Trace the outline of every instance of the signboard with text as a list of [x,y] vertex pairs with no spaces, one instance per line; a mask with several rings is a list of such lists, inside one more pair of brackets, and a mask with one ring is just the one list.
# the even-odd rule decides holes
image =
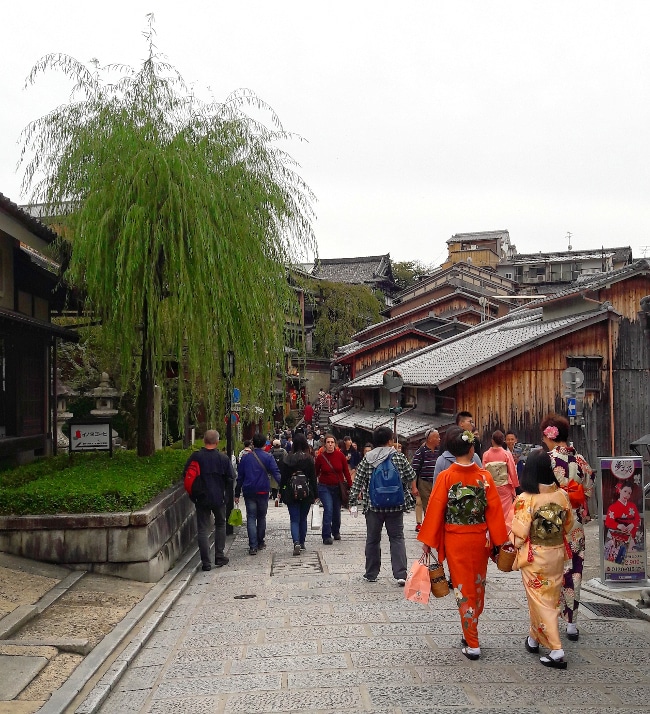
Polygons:
[[109,420],[98,422],[70,422],[70,452],[97,451],[108,451],[112,453],[112,433],[111,424]]
[[630,457],[600,458],[598,485],[599,504],[601,504],[600,523],[601,564],[602,582],[637,582],[646,580],[646,558],[643,461],[641,457]]

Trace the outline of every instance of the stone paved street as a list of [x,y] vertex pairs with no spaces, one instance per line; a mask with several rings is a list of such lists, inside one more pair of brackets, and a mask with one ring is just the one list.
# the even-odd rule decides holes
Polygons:
[[[460,624],[452,595],[423,607],[404,600],[403,591],[392,579],[385,533],[382,571],[376,584],[362,581],[366,519],[343,513],[342,541],[324,547],[317,531],[308,533],[306,554],[292,557],[287,508],[269,508],[267,548],[256,556],[248,556],[245,526],[241,528],[229,553],[230,565],[198,574],[100,709],[102,713],[150,712],[158,714],[216,712],[237,714],[259,712],[409,712],[424,711],[495,714],[604,714],[646,711],[650,697],[650,623],[642,620],[602,618],[581,607],[580,643],[564,642],[569,662],[568,671],[549,670],[523,648],[528,623],[525,597],[518,573],[502,574],[490,563],[486,607],[479,624],[482,649],[481,661],[471,663],[460,654]],[[419,556],[413,513],[405,517],[409,563]],[[585,593],[583,600],[599,602],[598,596]]]

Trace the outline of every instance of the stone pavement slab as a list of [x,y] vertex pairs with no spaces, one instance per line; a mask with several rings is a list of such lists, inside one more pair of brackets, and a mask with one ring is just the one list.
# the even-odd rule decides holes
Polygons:
[[0,701],[9,701],[15,698],[47,664],[49,660],[45,657],[33,656],[24,656],[0,655]]
[[[344,712],[471,714],[569,714],[627,714],[647,707],[650,688],[650,623],[639,620],[605,618],[581,607],[579,619],[580,642],[564,641],[569,667],[565,672],[545,668],[522,647],[529,628],[526,601],[519,573],[504,574],[489,565],[486,604],[479,623],[482,651],[480,662],[470,662],[460,653],[460,625],[454,596],[432,600],[427,608],[405,601],[391,574],[388,543],[384,533],[382,567],[378,583],[363,582],[365,519],[342,514],[342,540],[327,547],[316,532],[307,533],[307,558],[293,557],[287,508],[269,508],[267,549],[249,557],[245,529],[241,528],[229,552],[230,565],[207,573],[199,572],[127,670],[99,710],[105,714],[116,712],[169,713]],[[412,513],[404,517],[409,563],[420,557]]]

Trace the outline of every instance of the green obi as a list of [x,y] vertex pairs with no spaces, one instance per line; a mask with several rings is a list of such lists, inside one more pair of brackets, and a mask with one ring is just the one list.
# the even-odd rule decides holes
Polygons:
[[534,514],[531,525],[530,534],[530,540],[533,545],[556,546],[563,544],[564,534],[564,525],[567,515],[566,510],[561,505],[554,503],[549,503],[539,508]]
[[448,492],[448,501],[445,516],[445,522],[449,524],[460,525],[473,525],[485,523],[485,512],[487,504],[487,499],[485,489],[483,485],[473,486],[466,486],[459,482],[451,486]]

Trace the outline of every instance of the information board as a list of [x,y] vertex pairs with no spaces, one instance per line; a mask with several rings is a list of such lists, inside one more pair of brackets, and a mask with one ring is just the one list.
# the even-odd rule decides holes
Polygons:
[[70,422],[70,433],[69,444],[70,452],[95,451],[108,451],[112,453],[112,435],[111,422],[109,420],[98,422]]
[[646,558],[643,461],[641,457],[627,457],[601,458],[598,481],[598,493],[601,506],[600,523],[601,566],[602,582],[635,582],[647,580]]

